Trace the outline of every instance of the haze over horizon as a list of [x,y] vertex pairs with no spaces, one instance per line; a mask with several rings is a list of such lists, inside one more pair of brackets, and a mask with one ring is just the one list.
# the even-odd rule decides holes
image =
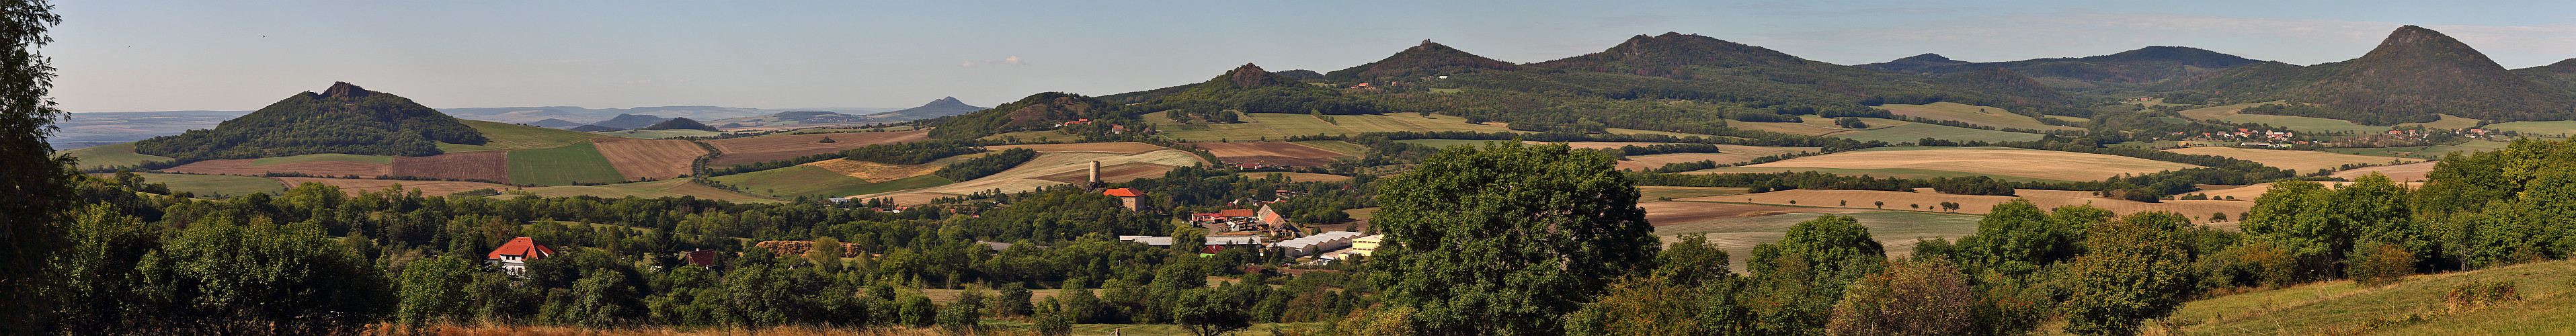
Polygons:
[[1246,62],[1272,70],[1336,70],[1377,60],[1426,39],[1506,62],[1531,63],[1597,52],[1634,35],[1681,32],[1770,48],[1810,59],[1844,65],[1880,62],[1927,52],[1977,62],[2102,55],[2154,45],[2194,47],[2256,59],[2307,65],[2357,58],[2398,25],[2420,25],[2459,38],[2508,68],[2532,68],[2576,56],[2576,2],[2552,1],[2258,3],[2210,1],[2136,3],[1836,1],[1832,2],[1655,1],[1618,3],[1321,1],[1276,4],[947,2],[749,3],[563,1],[534,3],[411,3],[295,1],[229,2],[56,2],[63,20],[45,51],[59,69],[52,96],[69,112],[257,109],[293,92],[318,91],[339,80],[402,95],[433,107],[579,106],[593,108],[692,105],[762,108],[909,107],[948,95],[986,107],[1047,90],[1104,96],[1202,81]]

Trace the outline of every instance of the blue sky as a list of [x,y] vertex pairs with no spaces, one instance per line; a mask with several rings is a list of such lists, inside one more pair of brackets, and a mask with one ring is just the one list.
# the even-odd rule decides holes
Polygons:
[[766,108],[914,106],[946,95],[987,107],[1045,90],[1103,95],[1198,82],[1246,62],[1274,70],[1335,70],[1377,60],[1426,38],[1495,59],[1525,64],[1601,51],[1632,35],[1683,32],[1750,44],[1835,64],[1862,64],[1933,52],[1968,62],[2101,55],[2152,45],[2190,46],[2257,59],[2305,65],[2356,58],[2401,24],[2421,25],[2458,37],[2510,69],[2537,66],[2576,57],[2576,1],[1718,1],[1093,1],[458,1],[56,1],[64,22],[45,51],[59,69],[53,95],[67,111],[253,110],[299,91],[318,91],[339,80],[401,95],[433,107],[570,106],[601,108],[696,105]]

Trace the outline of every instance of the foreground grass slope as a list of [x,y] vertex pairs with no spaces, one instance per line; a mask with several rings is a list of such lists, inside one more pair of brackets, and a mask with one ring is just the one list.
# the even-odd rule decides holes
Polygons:
[[[2483,270],[2410,276],[2393,285],[2365,288],[2351,281],[2328,281],[2280,289],[2262,290],[2189,302],[2166,321],[2186,334],[2304,334],[2355,333],[2407,335],[2516,334],[2576,334],[2576,301],[2569,293],[2576,288],[2576,261],[2560,260],[2493,268]],[[2443,297],[2453,288],[2472,281],[2513,281],[2525,300],[2466,311],[2448,312]],[[2411,316],[2423,316],[2423,321],[2364,329],[2370,321],[2399,321]]]

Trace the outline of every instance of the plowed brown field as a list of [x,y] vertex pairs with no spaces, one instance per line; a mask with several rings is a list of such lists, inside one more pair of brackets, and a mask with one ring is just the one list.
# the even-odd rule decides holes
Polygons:
[[1249,143],[1193,143],[1188,145],[1207,150],[1228,164],[1257,164],[1303,166],[1324,166],[1336,162],[1332,158],[1348,155],[1289,142],[1253,142]]
[[290,186],[297,186],[307,182],[315,182],[340,187],[342,191],[353,196],[362,193],[383,190],[393,185],[399,184],[405,189],[420,189],[423,196],[436,196],[471,190],[489,188],[497,190],[509,190],[515,187],[505,185],[476,182],[420,181],[357,179],[309,178],[301,177],[278,177],[277,179]]
[[[927,140],[926,131],[904,131],[900,132],[871,132],[786,135],[710,140],[705,141],[725,154],[709,163],[715,165],[734,165],[786,159],[809,155],[833,152],[876,144],[909,142]],[[832,143],[819,143],[826,136],[836,141]]]
[[260,176],[270,172],[296,172],[315,175],[350,176],[360,176],[371,177],[387,174],[388,164],[338,161],[327,161],[305,162],[258,166],[250,166],[251,159],[226,159],[201,161],[163,170],[165,171],[182,173]]
[[691,174],[690,165],[695,159],[707,153],[703,148],[687,140],[656,140],[621,138],[592,138],[597,149],[621,175],[630,180],[639,178],[666,179]]
[[508,180],[506,157],[507,151],[483,151],[476,152],[453,153],[424,157],[398,157],[393,160],[388,175],[401,176],[413,176],[448,179],[475,179],[493,181],[504,181]]

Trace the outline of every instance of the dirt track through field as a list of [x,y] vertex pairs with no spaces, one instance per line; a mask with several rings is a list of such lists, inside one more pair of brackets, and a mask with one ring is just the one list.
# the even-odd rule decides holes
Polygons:
[[477,152],[452,153],[426,157],[397,157],[392,162],[392,167],[386,175],[401,176],[412,176],[447,179],[475,179],[491,181],[504,181],[508,180],[506,156],[507,151],[483,151]]
[[509,190],[515,187],[497,184],[474,182],[383,180],[365,179],[345,179],[286,177],[278,177],[277,179],[292,187],[307,182],[315,182],[340,187],[343,192],[353,196],[362,193],[384,190],[397,183],[407,190],[420,189],[423,196],[440,196],[465,191],[488,188],[499,190]]
[[[868,132],[786,135],[710,140],[705,141],[725,154],[709,162],[713,165],[727,165],[744,164],[786,159],[809,155],[834,152],[876,144],[897,143],[927,140],[927,131],[902,131],[898,132]],[[826,136],[835,141],[831,143],[820,143]]]
[[359,176],[370,177],[386,175],[389,165],[376,163],[333,161],[302,162],[259,166],[251,166],[252,159],[226,159],[201,161],[163,170],[169,172],[205,174],[260,176],[270,172],[295,172],[314,175],[349,176]]
[[592,138],[593,142],[600,153],[629,181],[639,178],[668,179],[691,174],[690,165],[695,159],[707,153],[703,148],[687,140],[653,140],[622,138]]

